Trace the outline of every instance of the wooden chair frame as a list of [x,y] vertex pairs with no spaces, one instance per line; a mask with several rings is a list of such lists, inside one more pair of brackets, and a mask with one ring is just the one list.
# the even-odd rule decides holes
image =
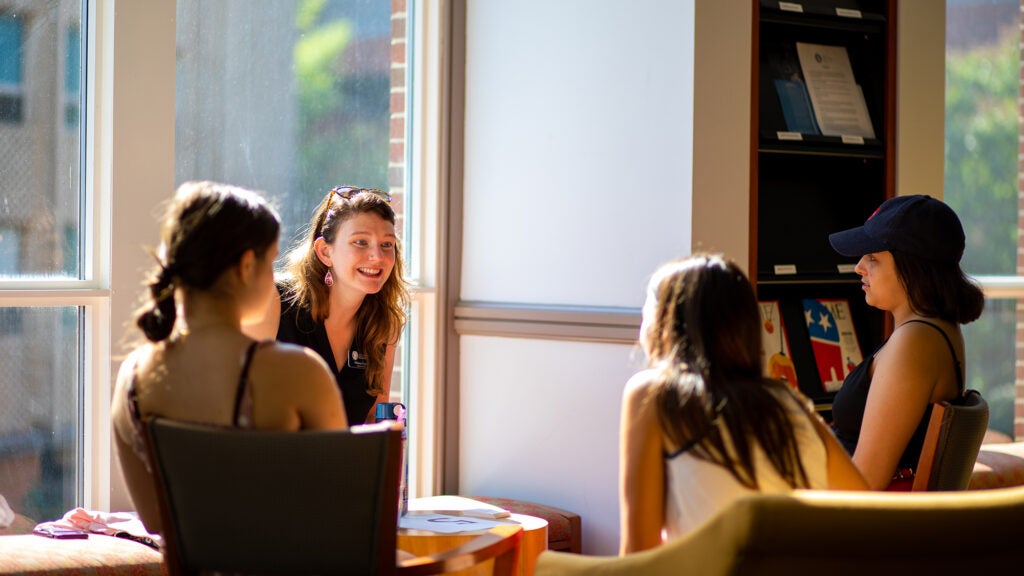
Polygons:
[[989,413],[988,405],[976,390],[967,390],[964,396],[954,402],[945,401],[933,404],[931,415],[915,475],[912,491],[922,491],[965,490],[968,486],[975,462],[988,425]]

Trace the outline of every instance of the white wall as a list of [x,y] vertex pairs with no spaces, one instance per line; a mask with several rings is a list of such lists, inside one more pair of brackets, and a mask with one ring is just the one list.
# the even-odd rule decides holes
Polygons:
[[640,306],[644,279],[659,262],[690,252],[692,93],[692,3],[669,0],[612,1],[474,0],[467,3],[465,147],[462,299],[503,302],[620,306]]
[[945,3],[932,0],[901,0],[898,6],[897,59],[898,80],[897,99],[897,149],[896,195],[927,194],[940,199],[944,194],[945,40]]
[[693,203],[692,240],[693,250],[722,252],[731,257],[747,269],[749,261],[750,181],[751,87],[752,21],[752,3],[745,0],[698,0],[695,5],[693,107]]
[[[462,272],[461,299],[472,301],[640,308],[648,275],[662,262],[690,253],[692,211],[694,2],[671,0],[614,1],[470,0],[467,13]],[[634,346],[470,335],[460,339],[460,493],[511,497],[544,503],[574,511],[582,516],[585,554],[618,553],[618,428],[622,386],[641,360]],[[745,246],[746,221],[739,226]],[[748,163],[744,140],[741,165]]]
[[621,388],[643,353],[631,346],[556,341],[468,336],[461,339],[461,347],[460,476],[460,493],[468,495],[500,496],[553,505],[578,513],[582,518],[585,552],[616,554],[619,540],[617,483],[618,479],[618,429]]

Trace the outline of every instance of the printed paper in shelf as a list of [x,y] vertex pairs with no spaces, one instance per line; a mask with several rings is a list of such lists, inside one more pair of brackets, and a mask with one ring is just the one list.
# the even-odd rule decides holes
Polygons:
[[787,336],[780,312],[779,301],[761,301],[759,305],[761,313],[762,338],[764,349],[763,357],[765,374],[771,378],[784,381],[795,389],[798,387],[797,378],[794,365],[791,358],[789,345]]
[[830,392],[838,390],[846,377],[862,360],[862,354],[855,333],[848,301],[840,299],[804,299],[803,304],[805,318],[818,371],[824,390]]

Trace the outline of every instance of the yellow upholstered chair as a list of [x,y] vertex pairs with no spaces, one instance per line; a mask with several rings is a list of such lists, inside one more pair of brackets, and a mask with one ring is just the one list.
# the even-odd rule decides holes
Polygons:
[[848,575],[962,574],[999,574],[1024,568],[1024,546],[1020,545],[1024,528],[1024,486],[982,491],[895,493],[798,490],[786,495],[756,495],[741,499],[687,535],[659,547],[621,557],[597,557],[546,551],[538,557],[536,576],[613,575],[694,575],[707,576],[747,574],[760,576],[806,574]]

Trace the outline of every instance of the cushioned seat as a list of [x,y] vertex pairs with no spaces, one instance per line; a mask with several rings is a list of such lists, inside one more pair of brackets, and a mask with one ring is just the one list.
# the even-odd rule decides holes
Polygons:
[[969,485],[969,489],[989,489],[1024,485],[1024,442],[1010,442],[1012,443],[988,444],[982,445],[974,466]]
[[582,552],[581,519],[578,514],[551,506],[525,501],[500,497],[478,496],[468,496],[466,497],[500,507],[514,513],[542,518],[548,522],[548,549],[577,553]]
[[1024,487],[993,490],[945,492],[882,492],[794,491],[788,494],[754,495],[742,498],[686,535],[655,548],[619,557],[589,556],[546,551],[539,556],[535,576],[634,576],[676,576],[680,574],[781,576],[810,575],[999,574],[1024,567],[1024,550],[1019,541],[1024,529]]
[[58,540],[30,534],[20,535],[0,536],[0,574],[24,576],[40,576],[58,574],[69,576],[163,576],[167,574],[162,555],[157,551],[139,543],[127,539],[91,533],[87,539]]

